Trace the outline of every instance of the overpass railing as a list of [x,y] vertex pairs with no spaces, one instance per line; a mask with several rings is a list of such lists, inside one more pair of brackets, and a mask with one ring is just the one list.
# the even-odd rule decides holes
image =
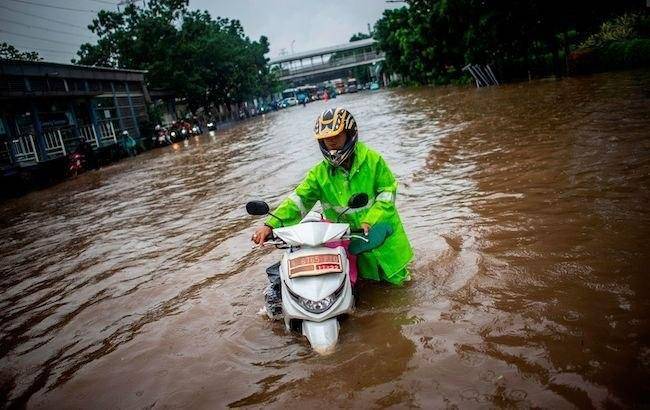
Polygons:
[[307,74],[311,72],[330,68],[334,68],[350,64],[358,63],[362,63],[385,58],[385,53],[381,52],[373,52],[375,51],[337,58],[331,58],[328,62],[317,64],[312,64],[297,68],[282,69],[280,72],[280,77],[292,76],[294,75]]

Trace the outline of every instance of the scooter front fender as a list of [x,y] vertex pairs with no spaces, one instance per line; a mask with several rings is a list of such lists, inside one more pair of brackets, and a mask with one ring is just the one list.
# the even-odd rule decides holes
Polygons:
[[322,355],[326,355],[334,352],[338,340],[339,324],[337,318],[336,317],[320,322],[315,322],[304,320],[302,322],[302,334],[307,337],[314,351]]

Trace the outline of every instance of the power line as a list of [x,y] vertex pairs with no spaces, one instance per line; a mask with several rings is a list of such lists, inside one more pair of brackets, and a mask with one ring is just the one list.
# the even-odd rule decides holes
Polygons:
[[44,17],[34,14],[21,11],[10,8],[0,4],[0,8],[2,8],[10,11],[16,13],[21,14],[32,17],[38,18],[43,20],[57,23],[64,24],[68,26],[82,29],[87,30],[87,27],[76,25],[65,21],[53,19],[52,18]]
[[56,9],[70,11],[83,12],[92,13],[94,14],[99,12],[96,10],[71,8],[59,6],[55,6],[47,4],[39,3],[26,0],[8,0],[14,2],[27,4]]
[[66,52],[54,50],[46,49],[35,48],[25,47],[20,47],[28,51],[33,51],[31,50],[41,53],[51,53],[72,56],[76,55],[76,53],[72,52]]
[[32,39],[37,40],[50,42],[65,45],[70,45],[75,47],[79,47],[80,44],[78,44],[53,40],[40,37],[26,35],[18,33],[12,32],[2,29],[0,29],[0,33],[5,33]]
[[95,3],[108,4],[114,6],[117,4],[109,1],[99,0],[88,0],[90,1],[97,2]]
[[0,21],[4,21],[10,23],[10,24],[14,24],[26,27],[32,29],[36,29],[46,31],[63,34],[79,37],[91,38],[93,37],[87,36],[82,36],[82,35],[78,33],[74,33],[60,30],[52,29],[41,27],[28,25],[28,24],[21,23],[0,17]]
[[23,49],[28,51],[32,50],[46,52],[62,54],[72,55],[76,54],[76,52],[70,51],[66,51],[58,49],[45,49],[36,47],[28,46],[23,44],[19,44],[13,43],[9,45],[11,45],[19,49]]

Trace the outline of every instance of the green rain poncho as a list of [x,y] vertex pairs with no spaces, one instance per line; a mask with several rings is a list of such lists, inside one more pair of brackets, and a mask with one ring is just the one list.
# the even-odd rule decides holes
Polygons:
[[[387,222],[393,229],[393,234],[388,237],[383,245],[373,250],[359,255],[358,266],[361,277],[374,280],[384,280],[399,286],[408,278],[407,264],[414,255],[395,206],[397,183],[388,166],[380,154],[357,141],[352,165],[349,172],[340,167],[333,168],[326,160],[321,162],[311,169],[305,178],[288,198],[283,201],[273,214],[284,221],[286,226],[298,223],[316,203],[320,200],[326,219],[335,221],[338,214],[346,209],[346,205],[353,194],[364,192],[368,194],[369,202],[364,208],[350,209],[340,217],[340,221],[350,224],[352,229],[360,229],[363,222],[372,226],[378,222]],[[269,217],[266,224],[274,228],[280,227],[282,223],[273,217]]]

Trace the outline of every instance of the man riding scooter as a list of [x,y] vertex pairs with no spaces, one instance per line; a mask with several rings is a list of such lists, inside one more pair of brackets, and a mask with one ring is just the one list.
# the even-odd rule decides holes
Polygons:
[[[373,225],[382,222],[389,224],[393,233],[380,247],[359,255],[357,262],[361,278],[378,281],[383,280],[395,285],[400,285],[410,277],[407,267],[413,253],[395,205],[397,183],[388,166],[380,154],[358,141],[357,125],[351,113],[342,108],[332,108],[324,112],[317,118],[314,130],[314,137],[318,141],[324,160],[311,169],[305,178],[289,196],[280,205],[252,237],[253,243],[262,244],[271,234],[273,229],[280,227],[282,219],[285,226],[298,223],[319,200],[322,205],[325,217],[331,221],[341,220],[349,224],[352,229],[362,229],[367,234]],[[277,316],[278,292],[274,292],[275,280],[272,269],[268,272],[271,283],[266,292],[267,312],[272,317]],[[370,199],[365,207],[345,211],[350,196],[364,192]]]

